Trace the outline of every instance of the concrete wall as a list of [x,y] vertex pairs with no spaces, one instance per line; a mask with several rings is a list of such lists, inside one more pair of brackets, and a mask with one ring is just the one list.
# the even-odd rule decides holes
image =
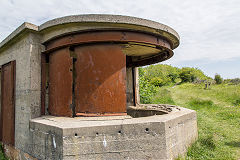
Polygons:
[[40,43],[40,39],[38,35],[30,32],[19,38],[15,43],[5,47],[5,49],[0,50],[0,66],[16,59],[16,90],[15,113],[15,146],[16,148],[28,153],[31,153],[31,143],[29,139],[30,138],[29,133],[29,119],[41,116],[40,115],[40,75],[41,71],[40,64],[40,55],[42,47]]
[[188,109],[180,108],[180,111],[168,114],[137,118],[125,117],[114,117],[82,118],[66,118],[47,116],[30,120],[30,126],[34,145],[33,154],[39,159],[62,159],[66,160],[79,159],[157,159],[168,160],[176,158],[179,154],[183,155],[189,145],[196,140],[197,136],[196,112]]

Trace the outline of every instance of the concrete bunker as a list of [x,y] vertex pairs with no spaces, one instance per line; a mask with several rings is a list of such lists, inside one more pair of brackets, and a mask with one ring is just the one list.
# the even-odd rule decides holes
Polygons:
[[[150,105],[140,104],[138,81],[138,71],[137,67],[157,63],[173,57],[173,51],[179,44],[179,36],[172,28],[159,23],[134,17],[111,15],[78,15],[55,19],[38,26],[26,22],[18,28],[0,44],[0,62],[2,66],[1,83],[1,112],[0,137],[8,157],[18,159],[29,157],[40,159],[124,159],[128,158],[135,159],[145,159],[149,157],[156,159],[171,159],[186,151],[186,147],[194,141],[197,136],[196,113],[191,110],[175,106],[154,104]],[[10,95],[11,99],[7,99],[6,95]],[[5,124],[11,121],[11,125]],[[7,85],[11,90],[6,89]]]

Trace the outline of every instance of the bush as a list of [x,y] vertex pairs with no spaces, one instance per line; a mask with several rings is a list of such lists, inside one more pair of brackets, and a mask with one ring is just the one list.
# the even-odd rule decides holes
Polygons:
[[183,68],[179,75],[179,76],[183,83],[184,82],[192,82],[197,78],[192,74],[191,70],[187,69],[188,68]]
[[219,74],[216,74],[214,79],[216,82],[216,84],[222,84],[223,80]]
[[145,67],[139,67],[139,77],[143,77],[143,79],[155,87],[159,87],[166,86],[178,83],[181,81],[181,83],[186,82],[204,82],[207,80],[212,80],[212,78],[206,76],[200,69],[188,67],[184,67],[180,69],[176,67],[173,67],[169,65],[163,64],[158,64],[156,65],[152,65]]
[[177,82],[175,81],[178,77],[178,74],[176,73],[170,73],[168,76],[174,84],[175,83]]
[[162,79],[158,77],[155,77],[151,79],[150,83],[155,86],[157,87],[161,87],[164,86],[165,83],[164,82]]
[[140,98],[140,102],[144,104],[147,104],[151,102],[151,99],[156,92],[156,88],[153,84],[152,85],[146,77],[145,74],[145,70],[143,68],[139,68],[139,86]]
[[230,82],[231,83],[235,85],[236,85],[240,84],[240,78],[234,78],[236,79],[231,79]]
[[240,98],[237,98],[233,103],[233,105],[238,106],[240,106]]

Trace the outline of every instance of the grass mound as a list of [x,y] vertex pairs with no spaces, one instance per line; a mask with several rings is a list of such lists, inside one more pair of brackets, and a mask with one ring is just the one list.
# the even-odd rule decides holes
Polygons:
[[198,125],[198,131],[199,137],[197,141],[188,149],[186,156],[178,159],[181,160],[185,159],[190,160],[240,160],[240,106],[239,108],[240,101],[240,85],[212,85],[210,90],[204,89],[204,85],[198,84],[193,84],[187,83],[176,86],[175,88],[169,87],[162,87],[158,90],[156,95],[151,99],[155,103],[163,103],[174,104],[183,107],[195,110],[197,111]]

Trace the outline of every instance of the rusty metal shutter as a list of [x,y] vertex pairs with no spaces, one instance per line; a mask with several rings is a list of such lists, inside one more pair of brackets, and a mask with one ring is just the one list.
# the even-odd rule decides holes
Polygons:
[[72,81],[73,83],[72,74],[72,70],[73,62],[71,57],[70,56],[70,52],[68,48],[63,48],[65,49],[60,49],[56,51],[51,53],[49,56],[49,105],[48,110],[51,115],[60,116],[73,116],[71,105],[72,103]]
[[98,44],[100,45],[94,44],[96,45],[82,46],[76,47],[74,51],[76,55],[77,59],[75,63],[76,72],[75,83],[75,98],[76,110],[77,116],[80,113],[96,113],[100,114],[111,113],[122,113],[126,112],[126,55],[122,53],[120,45],[108,44]]

